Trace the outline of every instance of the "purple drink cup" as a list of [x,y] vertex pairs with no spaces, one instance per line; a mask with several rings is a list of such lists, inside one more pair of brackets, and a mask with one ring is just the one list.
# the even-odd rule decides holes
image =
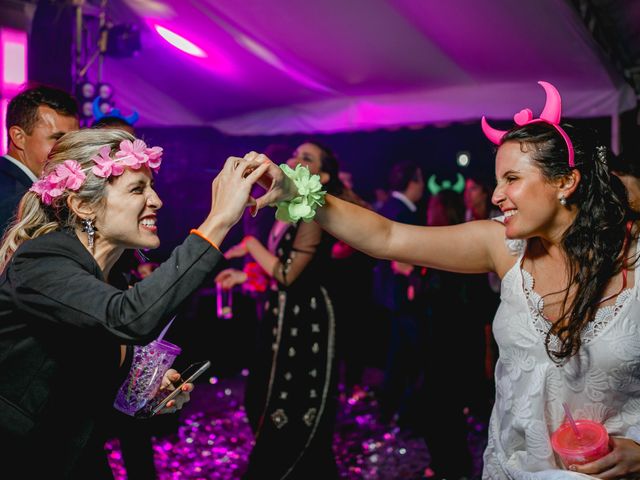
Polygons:
[[128,375],[118,391],[114,404],[115,409],[133,417],[136,412],[150,406],[160,387],[163,376],[173,363],[175,359],[181,352],[181,348],[164,340],[155,340],[147,345],[134,347],[133,361]]

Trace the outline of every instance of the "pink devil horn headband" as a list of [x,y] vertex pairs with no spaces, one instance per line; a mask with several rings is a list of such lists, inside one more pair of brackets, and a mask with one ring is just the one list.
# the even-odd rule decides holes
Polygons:
[[[568,163],[571,168],[575,167],[574,154],[574,149],[571,141],[569,137],[559,124],[561,117],[561,98],[559,93],[555,87],[548,82],[540,81],[538,83],[543,87],[546,93],[546,99],[545,106],[539,118],[533,118],[533,112],[529,109],[524,109],[514,115],[514,121],[519,126],[542,122],[552,125],[562,137],[567,146],[568,152]],[[483,116],[481,120],[481,124],[483,132],[488,139],[494,144],[499,145],[507,131],[499,130],[491,127]]]

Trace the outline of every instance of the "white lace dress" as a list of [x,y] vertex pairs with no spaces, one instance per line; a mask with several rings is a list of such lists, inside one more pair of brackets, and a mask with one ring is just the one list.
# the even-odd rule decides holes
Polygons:
[[[503,278],[501,286],[501,302],[494,319],[493,330],[500,352],[495,371],[496,399],[489,426],[488,445],[485,452],[483,479],[546,479],[594,478],[562,469],[561,461],[555,457],[550,444],[550,435],[564,420],[563,402],[567,402],[576,418],[590,419],[604,423],[610,435],[640,440],[640,301],[636,278],[632,288],[626,289],[618,296],[615,306],[602,307],[593,322],[582,333],[583,343],[579,353],[560,367],[553,363],[545,351],[544,340],[549,324],[539,313],[542,307],[542,300],[534,291],[533,277],[521,268],[526,242],[508,240],[508,246],[519,259]],[[550,348],[554,348],[557,338],[553,338]]]

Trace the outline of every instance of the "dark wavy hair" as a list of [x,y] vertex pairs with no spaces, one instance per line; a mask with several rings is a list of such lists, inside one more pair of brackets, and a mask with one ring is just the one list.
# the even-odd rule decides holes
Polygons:
[[[629,241],[626,228],[627,214],[627,201],[624,187],[617,177],[609,174],[607,149],[597,144],[597,135],[591,131],[581,131],[569,125],[562,126],[571,139],[575,150],[575,168],[579,170],[581,178],[575,191],[567,200],[568,204],[575,206],[577,213],[575,220],[565,232],[562,239],[562,246],[568,258],[570,285],[560,293],[564,292],[562,314],[546,335],[545,348],[550,358],[558,363],[576,354],[581,346],[581,332],[594,318],[606,287],[612,277],[619,273],[629,260],[622,252]],[[571,170],[568,164],[568,150],[566,144],[555,128],[548,124],[539,122],[512,129],[505,136],[502,143],[509,141],[519,142],[522,152],[527,152],[549,182],[569,175]],[[550,351],[550,342],[552,333],[558,336],[560,344],[559,351]],[[568,305],[569,290],[572,286],[576,286],[576,295]]]
[[330,177],[328,182],[324,186],[327,192],[335,196],[340,196],[344,192],[345,188],[339,177],[339,163],[337,157],[329,147],[317,141],[312,140],[308,140],[302,143],[312,144],[321,150],[321,171],[327,173]]

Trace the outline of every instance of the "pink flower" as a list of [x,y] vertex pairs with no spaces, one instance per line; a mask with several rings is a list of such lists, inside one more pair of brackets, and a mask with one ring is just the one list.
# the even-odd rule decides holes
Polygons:
[[58,180],[58,184],[61,189],[67,188],[71,190],[76,191],[80,188],[86,177],[85,173],[83,172],[79,163],[74,160],[65,160],[62,164],[57,166],[54,171]]
[[94,175],[104,178],[106,178],[112,175],[117,176],[121,175],[124,171],[125,167],[114,159],[109,156],[111,149],[108,145],[100,148],[97,156],[95,156],[91,159],[96,165],[91,169]]
[[40,196],[42,200],[46,205],[50,205],[53,201],[53,197],[49,194],[49,190],[52,188],[48,180],[48,176],[44,178],[39,180],[34,183],[29,190],[35,193]]
[[157,173],[161,164],[163,151],[162,147],[155,146],[147,149],[146,148],[146,152],[148,156],[148,161],[147,163],[150,169]]
[[30,190],[38,194],[46,205],[51,205],[55,198],[60,196],[67,189],[77,191],[82,185],[86,177],[85,173],[83,172],[79,163],[74,160],[67,160],[55,167],[54,171],[34,183]]
[[123,140],[120,144],[120,150],[115,154],[116,158],[121,160],[123,164],[133,169],[138,169],[148,161],[147,147],[145,142],[137,138],[133,143],[129,140]]
[[[136,170],[146,165],[156,173],[159,169],[163,151],[161,147],[147,147],[144,141],[137,139],[133,142],[125,140],[120,143],[120,148],[115,154],[113,158],[110,156],[111,148],[108,144],[100,148],[97,155],[90,159],[96,164],[92,167],[93,174],[102,178],[122,175],[127,167]],[[86,175],[77,160],[65,160],[64,162],[56,166],[52,172],[34,183],[30,190],[37,194],[46,205],[51,205],[56,198],[62,195],[65,189],[76,191],[80,189],[86,179]]]

